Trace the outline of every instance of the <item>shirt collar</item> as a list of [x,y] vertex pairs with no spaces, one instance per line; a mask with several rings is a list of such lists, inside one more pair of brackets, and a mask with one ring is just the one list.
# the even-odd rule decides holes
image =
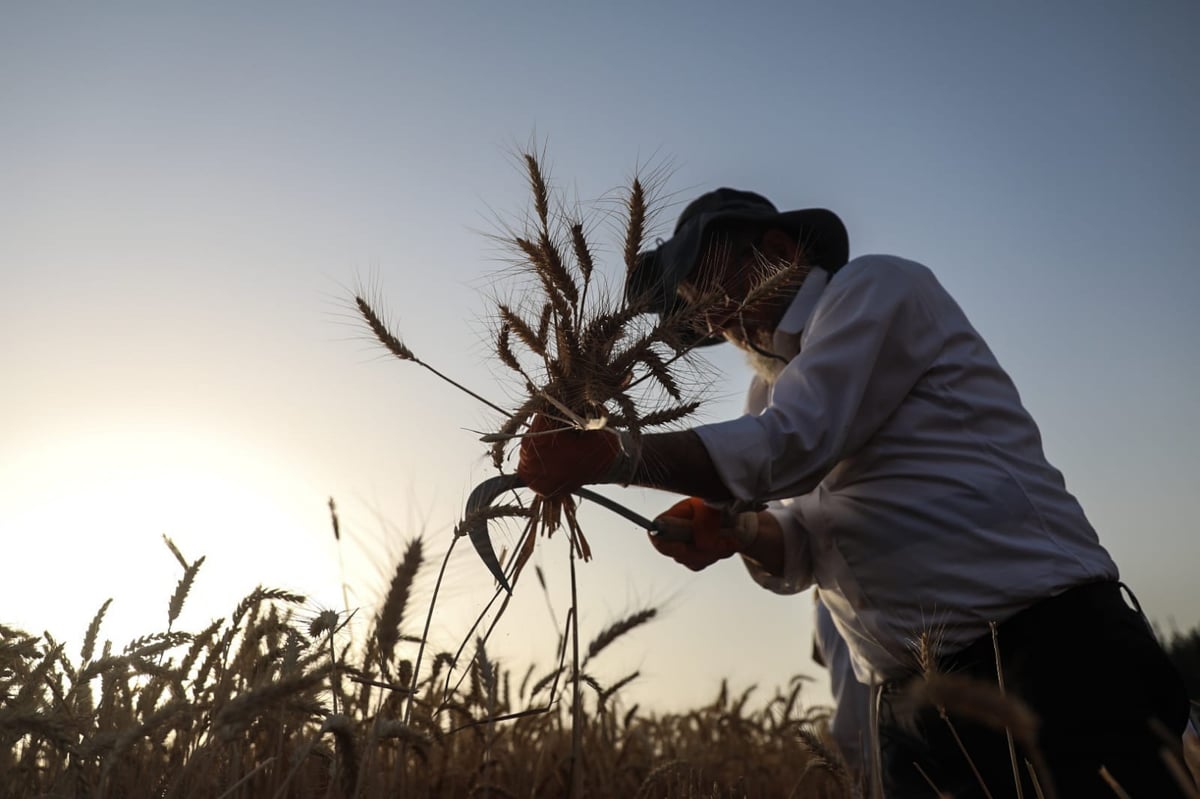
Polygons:
[[813,268],[807,275],[776,328],[774,342],[777,353],[789,359],[799,352],[800,336],[808,322],[830,278],[829,272],[820,268]]

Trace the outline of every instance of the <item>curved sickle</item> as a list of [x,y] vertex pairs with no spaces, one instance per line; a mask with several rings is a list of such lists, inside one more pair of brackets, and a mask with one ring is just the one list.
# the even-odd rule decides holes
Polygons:
[[[492,476],[476,486],[469,495],[466,507],[466,518],[491,505],[502,493],[526,486],[520,477],[514,474]],[[468,533],[473,546],[488,570],[506,592],[511,593],[511,588],[505,577],[497,556],[491,543],[486,518],[480,518],[471,524]],[[659,524],[606,497],[586,488],[580,488],[573,492],[577,497],[591,501],[619,515],[656,535],[660,532]]]
[[[466,514],[468,519],[478,511],[491,505],[497,497],[506,492],[524,486],[524,482],[515,474],[492,476],[476,486],[469,495],[466,507]],[[471,524],[467,532],[477,553],[490,572],[504,590],[511,594],[511,590],[490,540],[486,518],[480,518]]]

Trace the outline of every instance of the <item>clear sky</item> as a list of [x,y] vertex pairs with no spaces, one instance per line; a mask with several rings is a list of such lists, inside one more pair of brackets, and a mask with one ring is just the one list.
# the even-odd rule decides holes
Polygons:
[[[987,338],[1042,427],[1046,447],[1152,617],[1188,627],[1200,622],[1198,488],[1200,174],[1199,11],[1194,2],[1146,3],[511,3],[179,5],[8,3],[0,27],[0,491],[0,620],[77,643],[97,606],[115,596],[107,633],[115,639],[160,630],[179,569],[159,539],[169,533],[188,557],[208,556],[183,623],[202,627],[260,582],[310,593],[321,606],[341,607],[338,558],[324,503],[333,495],[341,505],[351,603],[372,603],[405,539],[423,530],[434,558],[444,553],[467,491],[490,472],[472,429],[496,424],[486,410],[410,365],[382,359],[345,310],[351,287],[370,282],[414,351],[487,395],[501,396],[484,337],[490,277],[500,268],[496,216],[518,216],[527,205],[514,148],[543,143],[556,185],[585,204],[626,183],[637,165],[670,165],[666,190],[681,199],[723,184],[760,191],[782,207],[830,206],[848,223],[853,255],[889,251],[930,265]],[[643,671],[630,697],[677,708],[711,698],[721,677],[766,688],[812,667],[808,597],[774,597],[754,587],[734,562],[695,576],[656,555],[638,532],[595,511],[585,517],[596,559],[580,572],[584,638],[625,612],[658,603],[664,616],[614,650],[600,677]],[[550,662],[554,631],[540,590],[525,582],[494,643],[513,667]],[[434,631],[435,647],[456,646],[490,589],[484,569],[465,546],[455,552]],[[735,416],[747,373],[735,352],[712,352],[723,376],[705,418]],[[566,555],[560,536],[539,549],[560,620],[565,613]],[[651,515],[671,504],[666,494],[632,491],[622,498]],[[620,270],[610,239],[606,269]]]

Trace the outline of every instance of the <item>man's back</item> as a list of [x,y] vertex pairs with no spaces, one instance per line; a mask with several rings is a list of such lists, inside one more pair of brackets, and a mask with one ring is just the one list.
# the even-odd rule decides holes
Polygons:
[[[948,652],[986,634],[988,621],[1002,621],[1035,601],[1089,581],[1116,578],[1118,572],[1075,499],[1067,492],[1061,474],[1046,461],[1037,427],[1021,403],[1015,387],[959,307],[924,265],[890,256],[867,256],[851,261],[831,279],[803,328],[799,352],[778,378],[758,419],[774,441],[772,477],[783,483],[802,483],[794,472],[814,468],[812,451],[826,446],[825,474],[813,491],[784,500],[810,538],[814,574],[852,646],[860,679],[881,679],[910,667],[909,642],[931,627]],[[802,448],[808,450],[798,471],[789,467],[788,456]],[[833,413],[815,418],[809,408],[818,402]]]

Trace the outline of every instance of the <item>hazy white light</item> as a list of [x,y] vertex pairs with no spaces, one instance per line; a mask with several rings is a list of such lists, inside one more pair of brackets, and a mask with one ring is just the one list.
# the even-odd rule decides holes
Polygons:
[[[8,462],[9,474],[0,475],[5,488],[0,496],[8,553],[1,595],[2,621],[71,640],[80,636],[98,605],[107,597],[115,597],[102,634],[117,642],[166,628],[166,606],[183,569],[162,543],[163,534],[170,536],[190,561],[207,556],[181,620],[203,622],[227,614],[244,594],[260,583],[315,594],[318,601],[332,601],[337,579],[331,540],[319,511],[324,498],[309,490],[281,464],[232,440],[198,434],[133,429],[77,436]],[[314,586],[313,573],[328,576]]]

